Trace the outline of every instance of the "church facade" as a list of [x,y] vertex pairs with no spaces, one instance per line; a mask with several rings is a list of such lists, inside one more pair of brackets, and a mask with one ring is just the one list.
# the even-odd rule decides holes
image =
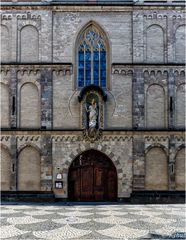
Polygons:
[[185,143],[184,139],[185,121],[185,18],[184,2],[180,1],[154,1],[149,5],[148,1],[114,1],[25,1],[2,1],[1,24],[1,184],[2,197],[11,196],[26,197],[32,193],[34,197],[45,196],[60,200],[85,201],[113,201],[131,199],[136,196],[174,196],[178,199],[185,191]]

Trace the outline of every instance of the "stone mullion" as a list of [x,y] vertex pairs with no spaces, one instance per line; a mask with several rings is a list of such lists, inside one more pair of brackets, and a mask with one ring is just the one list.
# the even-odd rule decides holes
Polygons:
[[10,92],[9,96],[10,100],[10,127],[12,128],[16,128],[17,126],[17,119],[18,115],[17,108],[17,98],[18,100],[17,91],[17,73],[15,69],[11,69],[10,86]]
[[136,129],[142,129],[145,127],[144,124],[144,106],[145,102],[144,97],[144,83],[143,70],[141,69],[134,69],[132,88],[133,102],[133,128]]
[[133,190],[144,190],[145,188],[145,145],[144,138],[138,137],[134,137],[133,142]]
[[40,80],[41,88],[41,128],[46,129],[51,129],[52,127],[52,71],[48,69],[44,69],[41,73],[41,82]]
[[41,191],[51,191],[52,189],[52,153],[52,140],[50,135],[43,135],[41,138]]
[[18,160],[17,151],[17,140],[15,136],[11,136],[11,145],[10,149],[11,157],[11,168],[10,183],[11,189],[12,191],[16,191],[17,189],[17,182],[18,168],[17,164]]

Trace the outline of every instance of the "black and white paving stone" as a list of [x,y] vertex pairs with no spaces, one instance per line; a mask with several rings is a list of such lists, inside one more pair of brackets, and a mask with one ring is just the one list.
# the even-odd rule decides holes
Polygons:
[[142,205],[112,204],[108,205],[100,204],[71,205],[71,206],[63,204],[36,204],[20,203],[10,204],[2,203],[1,208],[1,222],[0,239],[10,239],[14,240],[19,239],[39,239],[52,240],[73,239],[77,240],[82,239],[92,240],[97,239],[178,239],[186,239],[186,220],[185,211],[186,209],[184,204],[156,205]]

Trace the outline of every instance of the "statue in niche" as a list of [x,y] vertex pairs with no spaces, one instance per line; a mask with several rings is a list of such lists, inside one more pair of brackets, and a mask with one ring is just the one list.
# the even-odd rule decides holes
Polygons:
[[86,110],[88,114],[88,127],[89,129],[93,128],[97,128],[98,126],[98,109],[97,104],[95,99],[93,98],[91,103],[88,108],[88,110],[86,106]]

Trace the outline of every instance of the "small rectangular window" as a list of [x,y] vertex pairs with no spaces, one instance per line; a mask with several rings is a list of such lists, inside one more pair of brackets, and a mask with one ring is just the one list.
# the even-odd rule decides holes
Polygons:
[[15,164],[12,164],[12,171],[14,174],[15,170]]
[[170,97],[170,112],[174,111],[173,110],[173,97]]
[[15,115],[15,96],[13,96],[12,99],[12,115]]

